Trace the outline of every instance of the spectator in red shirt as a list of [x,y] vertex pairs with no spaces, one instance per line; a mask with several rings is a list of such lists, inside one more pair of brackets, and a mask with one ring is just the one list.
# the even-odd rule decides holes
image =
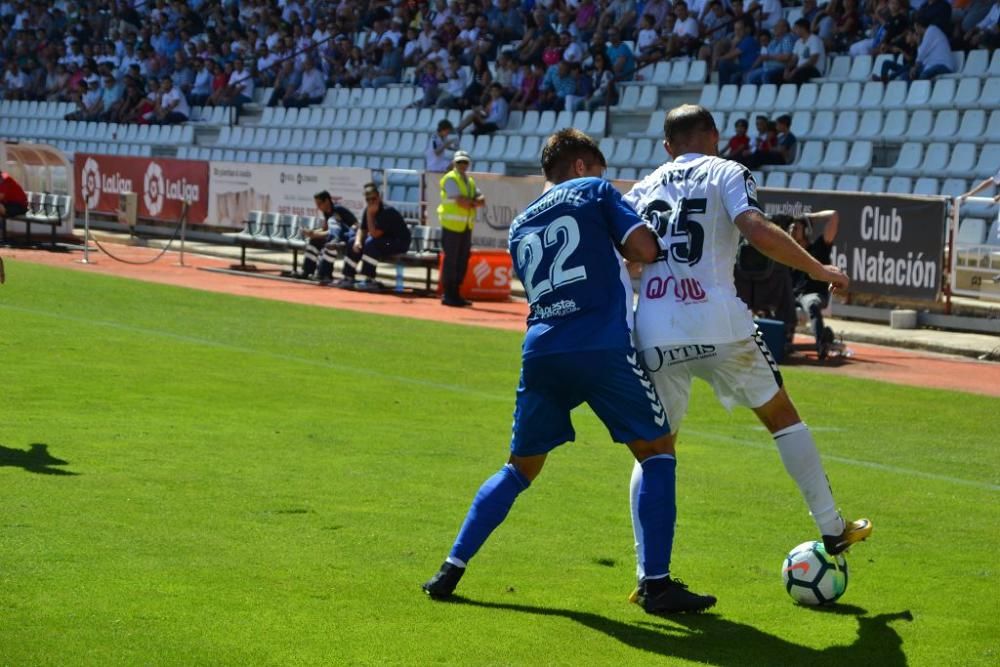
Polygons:
[[6,172],[0,172],[0,217],[5,218],[12,218],[22,215],[27,212],[28,199],[26,193],[18,182]]
[[719,156],[738,161],[750,153],[750,140],[747,134],[749,125],[747,119],[738,119],[735,123],[735,134],[729,141],[726,146]]

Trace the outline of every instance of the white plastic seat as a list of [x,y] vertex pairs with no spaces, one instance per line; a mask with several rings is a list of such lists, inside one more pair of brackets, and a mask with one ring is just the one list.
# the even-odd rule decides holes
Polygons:
[[779,86],[774,106],[775,111],[792,111],[798,94],[798,90],[795,84],[786,83]]
[[[670,75],[668,80],[668,84],[673,87],[680,87],[685,85],[689,80],[689,63],[686,61],[676,61],[672,63]],[[702,76],[701,81],[705,80],[704,74]]]
[[778,85],[768,83],[759,86],[757,93],[757,98],[754,103],[754,109],[758,111],[770,111],[774,109],[778,90]]
[[976,145],[969,143],[960,143],[952,146],[951,156],[949,161],[943,172],[949,176],[955,177],[966,176],[971,173],[976,161]]
[[641,168],[650,164],[654,148],[654,144],[652,139],[645,138],[635,139],[633,151],[631,159],[631,163]]
[[507,137],[505,150],[502,156],[505,159],[515,160],[519,159],[523,148],[524,137],[520,135],[515,135]]
[[809,111],[797,111],[792,114],[791,129],[794,134],[805,137],[811,134],[813,123],[813,114]]
[[839,95],[835,101],[835,108],[843,110],[854,110],[858,109],[862,92],[862,85],[858,82],[851,82],[841,83]]
[[983,137],[989,142],[995,142],[1000,141],[1000,110],[993,110],[990,114],[986,127],[983,133]]
[[899,80],[893,80],[888,83],[885,88],[885,92],[882,100],[881,107],[888,109],[896,109],[903,108],[906,102],[908,90],[908,82]]
[[540,137],[535,136],[525,137],[521,152],[519,156],[519,161],[528,163],[533,165],[537,165],[539,159],[541,147]]
[[855,172],[867,172],[871,166],[873,155],[873,146],[872,142],[866,141],[855,141],[851,146],[849,155],[843,166],[844,171]]
[[873,60],[871,55],[863,55],[852,58],[851,67],[847,78],[852,81],[861,82],[870,81],[873,65]]
[[843,169],[848,157],[848,144],[844,141],[834,140],[827,144],[822,163],[822,170],[829,172],[838,172]]
[[838,102],[840,94],[840,84],[827,81],[821,85],[816,99],[813,108],[824,110],[830,109],[839,108]]
[[908,109],[921,109],[929,105],[931,94],[931,80],[917,80],[910,83],[904,103],[904,106]]
[[877,109],[881,110],[883,108],[882,101],[885,91],[885,85],[879,81],[868,81],[863,85],[859,106],[862,109]]
[[566,128],[573,127],[572,120],[573,112],[566,110],[558,112],[555,123],[556,130],[560,130]]
[[[707,62],[703,60],[695,60],[689,65],[685,81],[685,85],[692,86],[699,86],[703,85],[707,77]],[[1000,67],[998,67],[997,75],[1000,75]],[[676,62],[673,69],[677,70]]]
[[505,154],[507,146],[507,137],[502,135],[495,135],[490,143],[489,149],[484,156],[485,159],[494,161],[502,159]]
[[734,109],[738,93],[738,87],[734,84],[726,84],[720,89],[718,98],[713,109],[727,112]]
[[992,110],[1000,108],[1000,78],[990,78],[985,80],[978,102],[978,107],[987,110]]
[[852,64],[852,60],[850,56],[835,56],[831,62],[825,77],[828,81],[839,82],[848,81]]
[[637,85],[622,85],[620,88],[622,92],[616,108],[622,111],[635,111],[638,107],[641,87]]
[[799,88],[793,107],[794,110],[812,110],[816,108],[819,89],[818,85],[814,83],[804,83]]
[[[662,137],[666,111],[664,110],[657,110],[650,115],[648,123],[643,135],[649,137],[657,138]],[[725,127],[719,126],[720,131],[724,131]]]
[[986,50],[971,50],[966,56],[964,65],[960,69],[962,78],[971,77],[982,77],[986,75],[989,64],[989,52]]
[[616,141],[614,150],[609,159],[610,163],[619,167],[627,166],[632,164],[632,156],[634,148],[634,140],[629,138],[621,138]]
[[869,175],[864,178],[861,184],[860,191],[872,193],[883,193],[886,189],[886,182],[883,176]]
[[994,50],[986,76],[993,77],[1000,77],[1000,49]]
[[905,134],[908,125],[907,118],[907,111],[900,109],[895,109],[888,112],[885,116],[882,133],[883,139],[891,139],[902,140]]
[[540,115],[538,124],[534,132],[542,136],[548,136],[555,130],[556,112],[549,110],[551,111],[543,111]]
[[605,132],[607,120],[607,110],[601,109],[590,113],[590,123],[586,130],[586,133],[592,136],[602,136]]
[[656,85],[647,85],[641,87],[641,92],[637,106],[638,109],[653,109],[657,107],[658,103],[658,91]]
[[929,134],[929,138],[933,141],[947,141],[952,139],[958,131],[959,115],[958,111],[954,109],[947,109],[938,112],[932,129]]
[[964,78],[959,80],[958,86],[953,101],[954,108],[962,109],[977,108],[981,92],[981,84],[979,78]]
[[716,110],[716,105],[719,95],[719,86],[716,84],[707,84],[702,88],[699,100],[699,105],[709,109]]
[[830,138],[834,130],[836,119],[833,111],[827,110],[817,112],[813,118],[810,130],[808,134],[804,135],[808,138],[821,140]]
[[733,110],[744,111],[748,111],[755,108],[758,91],[757,85],[752,84],[747,84],[740,87],[736,100],[733,106]]
[[823,141],[806,141],[803,146],[799,155],[799,159],[795,165],[790,165],[781,167],[782,170],[795,170],[799,169],[806,170],[818,170],[823,158]]
[[904,136],[908,140],[918,141],[925,140],[930,134],[933,122],[931,111],[926,109],[920,109],[913,112],[910,117],[909,125]]
[[943,183],[940,190],[940,194],[951,197],[956,197],[961,195],[968,191],[968,182],[962,178],[948,178]]
[[926,106],[935,109],[948,109],[953,108],[955,95],[957,90],[957,80],[948,78],[938,78],[933,84],[932,92]]
[[651,75],[649,80],[658,86],[666,87],[669,83],[671,71],[671,63],[668,61],[660,61],[655,64],[652,75]]
[[836,139],[850,139],[858,135],[859,116],[857,111],[841,111],[836,118],[836,124],[832,132],[829,136]]

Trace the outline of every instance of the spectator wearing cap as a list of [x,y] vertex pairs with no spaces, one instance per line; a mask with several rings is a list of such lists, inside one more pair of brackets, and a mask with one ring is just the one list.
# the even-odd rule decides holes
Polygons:
[[485,197],[478,191],[475,181],[468,173],[472,160],[467,152],[459,150],[454,154],[452,170],[446,173],[440,180],[440,202],[437,212],[442,231],[442,249],[444,254],[440,279],[443,294],[442,303],[447,306],[460,307],[472,305],[459,294],[464,280],[471,250],[471,234],[475,223],[476,209],[485,206]]
[[[411,238],[410,231],[398,210],[383,203],[377,186],[373,183],[369,183],[364,186],[364,195],[366,206],[360,217],[360,225],[352,240],[348,243],[343,270],[343,278],[336,286],[344,288],[366,290],[376,290],[381,288],[375,280],[377,263],[391,256],[405,253],[409,249]],[[355,278],[360,272],[364,279],[356,283]]]
[[486,107],[477,107],[470,111],[463,119],[458,128],[459,135],[470,125],[474,125],[473,135],[491,134],[506,127],[509,114],[509,104],[503,96],[503,87],[497,83],[491,83],[488,89],[490,99]]

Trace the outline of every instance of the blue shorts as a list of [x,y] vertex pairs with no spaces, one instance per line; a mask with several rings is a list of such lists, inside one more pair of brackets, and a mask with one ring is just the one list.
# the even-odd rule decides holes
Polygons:
[[524,360],[516,400],[511,447],[513,455],[524,456],[544,454],[564,443],[576,439],[570,416],[570,411],[585,401],[605,425],[615,442],[627,443],[637,440],[653,440],[671,432],[665,412],[650,380],[637,362],[636,352],[631,349],[574,352],[539,356]]

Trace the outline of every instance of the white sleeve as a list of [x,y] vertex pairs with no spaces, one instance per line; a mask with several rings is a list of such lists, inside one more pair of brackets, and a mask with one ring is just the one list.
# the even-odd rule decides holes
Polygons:
[[763,213],[757,199],[757,185],[755,179],[750,170],[735,162],[727,161],[722,171],[720,182],[724,205],[730,217],[734,221],[742,213],[748,210],[756,210]]

